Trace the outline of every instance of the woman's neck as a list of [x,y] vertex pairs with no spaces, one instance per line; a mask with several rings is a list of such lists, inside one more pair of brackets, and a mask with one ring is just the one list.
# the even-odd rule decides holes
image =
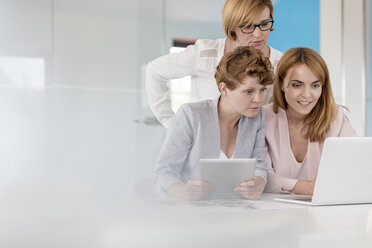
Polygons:
[[233,112],[223,96],[221,96],[218,102],[218,116],[220,124],[221,125],[222,125],[229,128],[233,128],[237,126],[239,121],[242,115],[234,111]]
[[[234,51],[235,48],[239,46],[241,46],[237,40],[233,40],[226,38],[224,54]],[[265,57],[269,58],[270,56],[270,50],[268,46],[266,44],[263,49],[261,51],[264,55]]]
[[297,113],[290,109],[287,109],[286,112],[288,123],[293,126],[303,126],[305,124],[305,120],[307,116],[306,115],[302,115]]

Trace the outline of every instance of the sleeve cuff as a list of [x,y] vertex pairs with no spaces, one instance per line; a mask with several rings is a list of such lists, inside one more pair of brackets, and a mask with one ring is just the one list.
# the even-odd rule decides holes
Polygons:
[[283,177],[279,177],[275,175],[271,175],[269,174],[268,178],[268,182],[265,189],[265,192],[270,193],[290,193],[293,189],[298,180],[296,179],[289,178]]
[[161,121],[163,125],[167,130],[171,125],[173,123],[174,117],[167,119],[163,121]]
[[165,175],[167,176],[162,176],[162,177],[155,180],[154,183],[155,193],[160,196],[164,197],[168,197],[167,193],[166,192],[167,190],[172,184],[177,183],[184,183],[178,179],[171,176]]
[[296,179],[287,178],[283,180],[283,184],[280,189],[281,193],[290,193],[293,189],[298,180]]
[[255,173],[254,177],[255,176],[259,176],[263,178],[265,182],[266,185],[267,183],[267,172],[263,170],[256,170]]

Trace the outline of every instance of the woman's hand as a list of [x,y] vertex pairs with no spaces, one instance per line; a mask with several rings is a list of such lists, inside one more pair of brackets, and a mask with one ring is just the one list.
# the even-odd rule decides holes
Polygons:
[[265,187],[265,182],[263,178],[259,176],[255,176],[253,179],[242,182],[240,185],[234,188],[234,191],[245,198],[253,200],[258,200],[262,194],[263,191]]
[[315,183],[316,179],[315,179],[311,181],[305,181],[299,180],[295,185],[292,191],[292,193],[298,194],[309,195],[313,195]]
[[180,198],[186,200],[199,200],[201,199],[208,193],[212,190],[212,186],[203,180],[197,179],[193,180],[189,180],[186,184],[179,183],[176,183],[170,186],[167,191],[168,195],[169,195],[176,198]]

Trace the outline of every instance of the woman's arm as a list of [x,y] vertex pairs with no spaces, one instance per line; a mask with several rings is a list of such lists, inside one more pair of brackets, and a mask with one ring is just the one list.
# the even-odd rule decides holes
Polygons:
[[261,120],[256,134],[254,146],[251,157],[256,159],[257,161],[255,173],[255,176],[260,176],[263,180],[264,178],[265,186],[267,182],[267,177],[266,154],[267,148],[265,140],[265,130],[266,126],[265,121],[265,113],[262,108],[260,111],[261,115]]
[[259,199],[265,187],[267,180],[267,171],[265,155],[266,155],[267,147],[265,143],[265,114],[262,108],[260,112],[261,114],[261,119],[260,124],[256,133],[255,141],[251,157],[257,160],[255,175],[253,179],[243,182],[233,190],[239,194],[248,199],[257,200]]
[[153,182],[155,192],[161,195],[165,195],[168,188],[173,184],[178,183],[182,183],[182,175],[186,161],[192,148],[193,136],[192,124],[184,104],[177,112],[174,122],[168,130],[156,164]]
[[268,173],[268,181],[265,190],[265,192],[272,193],[287,193],[291,192],[298,181],[297,179],[290,178],[277,175],[273,167],[271,158],[270,153],[268,150],[266,153],[266,157]]
[[160,57],[152,61],[147,65],[146,72],[146,90],[150,107],[157,119],[168,129],[175,114],[171,108],[170,90],[167,84],[167,80],[180,78],[191,75],[195,72],[195,67],[198,56],[199,45],[197,41],[194,45],[188,46],[184,52],[168,54]]
[[191,108],[190,109],[187,104],[181,106],[176,115],[174,122],[168,130],[167,134],[156,165],[153,183],[155,190],[159,195],[168,196],[175,198],[179,198],[187,200],[196,200],[200,199],[211,190],[211,186],[207,183],[201,180],[189,180],[185,183],[183,182],[184,178],[183,174],[185,169],[186,163],[193,145],[195,124],[193,122],[191,118],[193,114]]
[[343,114],[342,122],[340,131],[339,133],[339,137],[356,137],[357,135],[349,120],[346,116],[347,115]]
[[293,189],[291,192],[297,194],[309,195],[313,195],[315,183],[316,179],[309,181],[298,180]]
[[167,190],[167,194],[172,197],[174,198],[178,198],[186,200],[199,200],[212,190],[212,189],[211,185],[204,181],[199,179],[195,179],[197,180],[188,180],[187,184],[181,183],[175,183],[170,186]]

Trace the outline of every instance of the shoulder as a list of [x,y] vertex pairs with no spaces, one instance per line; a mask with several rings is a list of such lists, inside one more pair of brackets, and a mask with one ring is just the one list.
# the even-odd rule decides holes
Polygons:
[[344,119],[346,117],[343,106],[337,105],[336,110],[335,119],[331,122],[330,127],[331,128],[340,128]]
[[222,39],[199,39],[195,42],[195,46],[197,46],[201,49],[218,49],[220,45],[225,43],[225,38],[220,38]]
[[266,119],[271,118],[276,118],[274,117],[278,115],[274,112],[273,107],[273,103],[269,103],[271,104],[268,104],[264,106],[263,105],[263,109],[265,113]]
[[337,105],[336,112],[337,110],[336,119],[334,120],[339,120],[344,118],[345,114],[344,107],[343,107],[339,105]]
[[265,120],[266,128],[267,132],[275,131],[278,129],[280,121],[281,122],[283,122],[284,119],[285,121],[286,115],[286,114],[284,110],[279,107],[278,109],[278,113],[276,113],[274,112],[273,103],[269,103],[271,104],[268,104],[263,107],[265,112]]
[[212,40],[208,39],[199,39],[195,44],[196,49],[198,50],[199,54],[198,54],[201,59],[210,59],[215,60],[222,56],[223,54],[224,49],[225,45],[225,38],[221,38],[221,39]]
[[205,72],[209,74],[214,75],[217,66],[222,56],[223,56],[225,44],[225,38],[213,40],[205,39],[199,39],[195,44],[196,56],[197,62],[196,67],[198,71],[200,71]]
[[178,111],[177,112],[181,111],[184,115],[190,116],[194,116],[194,117],[198,116],[203,116],[208,113],[212,111],[213,111],[214,105],[214,101],[212,100],[203,100],[203,101],[188,103],[181,105]]
[[[346,130],[348,129],[353,130],[349,121],[346,115],[345,114],[345,109],[341,106],[338,105],[336,109],[337,112],[336,113],[335,118],[330,124],[329,128],[327,132],[326,137],[330,137],[343,135],[344,131],[342,130]],[[350,131],[350,133],[353,133],[355,131]]]
[[280,59],[283,55],[283,53],[278,50],[274,48],[269,46],[270,50],[270,60],[271,58]]
[[243,115],[241,118],[242,118],[241,123],[242,125],[251,127],[253,126],[251,125],[256,126],[256,128],[259,128],[259,126],[264,126],[265,124],[265,112],[263,109],[263,107],[261,107],[260,110],[256,116],[252,117],[248,117]]
[[275,70],[280,60],[283,55],[283,53],[278,50],[275,49],[271,47],[269,47],[270,49],[270,57],[269,59],[274,69]]

